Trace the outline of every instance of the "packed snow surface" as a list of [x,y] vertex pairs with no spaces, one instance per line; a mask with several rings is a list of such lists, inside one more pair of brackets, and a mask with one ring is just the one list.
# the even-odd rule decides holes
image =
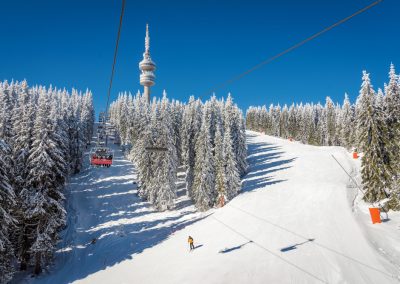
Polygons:
[[[354,174],[359,166],[345,149],[338,147],[316,147],[288,141],[248,131],[249,173],[243,178],[242,193],[224,207],[202,213],[197,212],[188,199],[180,191],[176,211],[158,213],[136,196],[136,187],[133,183],[135,176],[133,166],[116,150],[115,164],[110,168],[86,168],[84,172],[72,179],[68,188],[69,226],[64,233],[64,238],[56,257],[56,263],[47,274],[36,279],[33,283],[195,283],[399,283],[399,267],[394,258],[387,258],[375,240],[382,240],[386,231],[390,231],[393,239],[387,243],[387,250],[399,249],[399,235],[398,218],[380,224],[370,225],[368,213],[365,209],[359,210],[353,206],[354,190],[349,184],[349,178],[331,156],[334,155],[348,172]],[[190,253],[187,239],[190,234],[193,238],[196,249]]]

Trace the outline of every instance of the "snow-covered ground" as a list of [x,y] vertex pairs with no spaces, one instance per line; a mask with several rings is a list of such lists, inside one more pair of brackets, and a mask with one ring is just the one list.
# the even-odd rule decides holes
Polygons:
[[[381,215],[383,223],[375,226],[370,220],[369,209],[370,205],[362,201],[362,194],[354,190],[354,213],[356,217],[362,225],[363,230],[366,232],[370,241],[375,248],[377,250],[396,267],[400,270],[400,212],[395,212],[391,211],[387,214],[382,211]],[[357,160],[355,163],[355,179],[358,184],[361,184],[361,176],[360,172],[361,166],[361,160]]]
[[[83,279],[89,283],[94,283],[87,278],[92,274],[96,273],[109,267],[113,267],[129,259],[133,259],[145,250],[157,245],[179,230],[205,217],[208,213],[197,213],[195,208],[184,194],[183,181],[178,184],[178,198],[176,202],[177,210],[168,212],[160,213],[152,209],[148,203],[142,201],[136,195],[135,173],[132,164],[123,157],[123,153],[116,145],[111,145],[114,151],[114,164],[109,168],[100,167],[96,168],[90,167],[87,154],[84,169],[80,174],[73,177],[70,181],[66,191],[68,201],[67,206],[69,216],[67,229],[62,234],[63,240],[56,254],[55,265],[51,267],[49,271],[35,279],[29,279],[20,282],[57,284],[68,283]],[[104,283],[113,283],[111,275],[109,280],[104,279]],[[91,242],[96,239],[95,244]]]
[[[398,283],[400,273],[397,255],[400,251],[399,215],[393,214],[390,221],[374,225],[370,224],[367,208],[358,198],[353,212],[354,189],[349,186],[349,179],[331,155],[335,156],[348,172],[356,173],[360,164],[351,159],[350,154],[340,147],[315,147],[262,135],[248,131],[249,172],[243,181],[243,193],[222,208],[204,213],[197,213],[189,201],[182,196],[177,201],[179,210],[170,212],[157,213],[135,196],[136,190],[132,182],[135,177],[131,164],[122,157],[122,152],[116,151],[115,165],[110,168],[87,169],[71,180],[69,200],[70,217],[64,240],[57,255],[56,264],[47,275],[40,276],[34,283],[161,283],[387,283]],[[187,239],[189,234],[194,238],[196,249],[189,253]],[[388,241],[384,241],[383,232],[390,236]],[[93,238],[97,239],[96,244],[90,244]],[[396,250],[388,256],[388,251]]]

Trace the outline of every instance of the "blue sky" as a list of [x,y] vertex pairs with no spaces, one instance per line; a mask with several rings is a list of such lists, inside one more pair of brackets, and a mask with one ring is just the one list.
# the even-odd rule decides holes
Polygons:
[[[141,1],[127,0],[112,94],[114,99],[118,92],[126,90],[134,93],[140,89],[138,63],[141,59],[144,48],[145,24],[150,23],[151,54],[158,67],[153,95],[160,96],[165,88],[169,97],[186,101],[190,95],[203,96],[212,88],[320,30],[373,2],[369,0],[311,0],[297,1],[293,0],[191,1]],[[20,0],[0,0],[1,7],[0,28],[1,39],[0,50],[0,79],[17,80],[27,79],[30,85],[39,84],[81,89],[91,88],[94,95],[96,111],[104,109],[110,74],[121,4],[121,0],[40,0],[36,1]],[[358,94],[362,70],[370,72],[374,87],[381,87],[386,80],[391,61],[400,68],[400,23],[398,16],[400,0],[385,0],[379,5],[232,84],[216,91],[217,97],[224,96],[230,91],[238,104],[243,108],[253,105],[299,102],[323,102],[326,96],[330,96],[336,101],[343,101],[344,92],[348,92],[353,102]]]

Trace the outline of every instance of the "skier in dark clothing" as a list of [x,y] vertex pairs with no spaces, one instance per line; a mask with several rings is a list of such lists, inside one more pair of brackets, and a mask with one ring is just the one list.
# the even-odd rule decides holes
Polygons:
[[190,251],[193,250],[194,250],[194,241],[192,237],[190,235],[188,238],[188,242],[190,245]]

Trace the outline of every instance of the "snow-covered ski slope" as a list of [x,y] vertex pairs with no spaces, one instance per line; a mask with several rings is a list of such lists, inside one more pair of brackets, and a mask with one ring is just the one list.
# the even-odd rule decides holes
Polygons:
[[[384,258],[374,247],[361,222],[368,221],[368,214],[356,216],[351,207],[354,197],[348,185],[350,180],[331,157],[332,153],[350,173],[357,167],[347,151],[339,147],[314,147],[267,136],[248,131],[249,172],[243,181],[243,192],[223,208],[204,213],[195,213],[192,205],[182,196],[178,201],[179,211],[157,213],[136,197],[132,180],[134,176],[133,168],[117,150],[116,164],[109,169],[88,169],[72,180],[70,202],[73,209],[62,252],[57,255],[57,263],[50,275],[39,278],[38,283],[146,283],[368,283],[398,283],[400,273],[397,266]],[[196,250],[189,252],[188,234],[194,238]],[[369,226],[369,231],[378,225],[381,229],[387,223]],[[93,237],[99,238],[95,244],[89,244]]]
[[[114,151],[114,159],[113,164],[110,168],[100,167],[90,167],[88,154],[86,152],[84,170],[79,174],[72,177],[65,191],[67,196],[68,226],[66,230],[62,232],[62,241],[56,254],[55,263],[48,271],[37,278],[27,279],[21,283],[36,283],[59,284],[74,282],[81,279],[88,283],[96,283],[91,280],[87,280],[90,275],[130,259],[135,259],[137,254],[160,243],[176,231],[203,218],[206,214],[198,213],[195,208],[184,194],[184,184],[182,180],[178,185],[178,198],[176,202],[177,210],[169,212],[160,213],[156,211],[136,196],[135,172],[132,163],[125,159],[121,150],[110,141],[109,145]],[[109,278],[103,279],[103,283],[115,283],[112,274]]]

